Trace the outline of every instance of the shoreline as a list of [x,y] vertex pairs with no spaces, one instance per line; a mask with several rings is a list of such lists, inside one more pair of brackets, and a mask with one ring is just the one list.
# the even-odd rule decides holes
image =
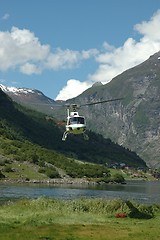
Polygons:
[[55,178],[57,179],[52,179],[36,180],[37,179],[33,180],[29,180],[21,179],[16,180],[10,179],[2,179],[1,178],[0,183],[10,183],[12,184],[17,183],[24,184],[22,183],[35,184],[52,184],[61,185],[65,184],[70,185],[76,184],[77,185],[81,184],[80,185],[84,184],[87,185],[97,185],[99,184],[95,181],[88,180],[79,178],[80,179],[75,178],[77,179],[70,178],[66,178],[60,179],[62,178]]
[[39,180],[35,179],[31,180],[21,179],[0,179],[0,185],[1,183],[8,184],[44,184],[51,185],[49,184],[58,185],[89,185],[93,186],[95,185],[112,184],[126,184],[126,181],[124,182],[119,183],[111,181],[110,182],[98,181],[98,178],[96,182],[96,180],[91,180],[80,178],[57,178],[53,179],[47,179]]

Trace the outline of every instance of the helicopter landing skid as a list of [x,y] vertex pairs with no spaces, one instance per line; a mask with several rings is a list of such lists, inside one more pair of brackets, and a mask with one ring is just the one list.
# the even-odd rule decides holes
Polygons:
[[62,141],[65,141],[67,137],[68,133],[66,130],[63,134]]
[[85,140],[89,140],[89,138],[87,134],[83,133],[84,138]]
[[[62,141],[65,141],[68,135],[68,131],[65,131],[63,134]],[[83,133],[84,140],[89,140],[89,138],[87,134]]]

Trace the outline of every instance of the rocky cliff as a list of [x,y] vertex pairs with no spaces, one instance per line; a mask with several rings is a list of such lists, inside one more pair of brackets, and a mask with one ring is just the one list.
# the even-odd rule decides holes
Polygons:
[[83,108],[83,114],[85,114],[88,121],[88,127],[98,133],[102,134],[105,138],[109,138],[121,145],[134,151],[146,161],[149,166],[160,167],[160,51],[141,64],[124,72],[116,77],[109,83],[105,85],[94,85],[89,89],[76,98],[71,100],[80,103],[109,99],[123,97],[124,99],[115,102],[97,105]]

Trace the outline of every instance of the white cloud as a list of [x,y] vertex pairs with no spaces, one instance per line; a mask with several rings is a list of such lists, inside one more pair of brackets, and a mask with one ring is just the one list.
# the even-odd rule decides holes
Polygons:
[[[151,55],[159,51],[160,51],[160,33],[159,29],[160,23],[160,10],[158,10],[148,22],[146,21],[141,23],[134,26],[135,31],[142,35],[142,38],[138,41],[134,40],[133,38],[129,38],[125,41],[124,45],[118,48],[113,48],[115,47],[110,45],[106,42],[104,42],[103,47],[104,48],[103,52],[98,54],[98,52],[95,54],[97,63],[99,63],[99,67],[94,74],[88,74],[88,81],[81,83],[87,88],[83,88],[82,91],[86,90],[90,85],[88,83],[95,82],[102,82],[104,85],[113,79],[116,76],[124,71],[141,63],[147,59]],[[57,100],[59,96],[63,99],[74,97],[77,95],[76,91],[74,95],[72,83],[71,81],[69,85],[67,82],[67,86],[62,89],[57,97]],[[79,81],[74,83],[74,89],[77,89],[79,86]],[[67,94],[64,93],[67,91]],[[81,93],[79,90],[79,94]]]
[[7,80],[4,79],[0,79],[0,83],[3,83]]
[[11,32],[0,32],[0,70],[3,71],[10,70],[8,69],[19,67],[27,63],[34,62],[39,64],[41,62],[48,56],[50,50],[48,45],[41,45],[39,41],[34,35],[34,33],[30,32],[31,31],[25,29],[21,30],[15,27],[12,27]]
[[159,29],[160,23],[160,10],[158,10],[148,22],[143,22],[134,26],[134,28],[137,32],[143,36],[138,42],[132,38],[128,38],[124,44],[124,45],[118,48],[109,48],[108,52],[108,48],[108,44],[105,43],[104,47],[107,48],[106,52],[99,55],[96,59],[99,64],[98,68],[94,74],[89,76],[90,80],[95,81],[101,81],[102,83],[106,83],[112,80],[112,78],[126,70],[130,68],[139,64],[147,59],[151,55],[159,51],[160,49],[160,33]]
[[85,51],[84,49],[81,54],[82,54],[82,59],[89,59],[89,58],[97,56],[99,52],[97,49],[90,49]]
[[36,64],[26,63],[20,67],[20,72],[21,72],[27,75],[30,75],[34,73],[34,74],[37,73],[35,74],[40,74],[41,73],[41,69],[38,69],[36,65],[34,65]]
[[73,51],[68,49],[64,50],[58,48],[55,53],[50,53],[50,55],[48,56],[46,64],[45,63],[46,68],[49,68],[55,70],[62,69],[66,69],[70,68],[75,67],[78,63],[81,57],[81,54],[77,51]]
[[50,53],[50,54],[47,59],[47,61],[45,65],[45,67],[51,69],[55,70],[64,69],[70,69],[78,66],[81,61],[84,60],[88,59],[97,55],[98,51],[96,49],[92,49],[85,51],[79,52],[81,51],[75,51],[67,49],[63,50],[59,48],[58,48],[55,53]]
[[92,85],[88,82],[80,82],[79,80],[71,79],[67,81],[67,85],[61,90],[56,98],[56,100],[66,100],[70,98],[76,97],[77,96],[91,86]]
[[115,47],[106,42],[103,43],[103,48],[107,50],[108,51],[112,51],[116,48]]
[[160,37],[160,33],[159,29],[160,23],[160,10],[158,10],[153,16],[149,22],[145,21],[144,21],[140,24],[136,24],[134,27],[135,31],[136,30],[143,35],[144,35],[145,39],[146,41],[146,39],[154,41],[158,41],[159,43]]
[[18,68],[22,73],[27,74],[40,74],[43,70],[48,69],[54,70],[69,69],[77,67],[81,61],[85,60],[91,57],[93,57],[99,52],[95,49],[90,49],[86,51],[75,51],[68,49],[63,50],[58,48],[53,52],[51,52],[50,46],[46,44],[47,45],[42,45],[37,37],[35,37],[34,33],[26,29],[20,29],[16,27],[12,27],[11,32],[0,32],[0,71],[4,71],[8,70],[12,68]]
[[7,12],[6,15],[5,13],[1,19],[3,20],[7,20],[10,16]]

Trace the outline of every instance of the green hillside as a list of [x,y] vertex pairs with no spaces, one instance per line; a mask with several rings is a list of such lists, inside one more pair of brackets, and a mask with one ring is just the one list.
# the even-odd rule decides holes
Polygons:
[[73,103],[74,101],[78,104],[84,104],[87,102],[93,102],[107,100],[105,99],[124,98],[120,101],[114,102],[107,104],[101,104],[89,107],[86,107],[82,110],[85,115],[88,123],[91,130],[102,135],[104,138],[108,138],[129,149],[136,152],[147,164],[149,166],[153,168],[160,168],[160,163],[159,159],[160,153],[160,136],[159,132],[160,118],[159,119],[160,111],[160,59],[159,61],[160,52],[157,52],[144,62],[132,68],[125,71],[114,78],[108,83],[104,85],[94,85],[77,97],[71,100]]
[[[4,93],[0,91],[0,155],[1,171],[6,177],[8,173],[13,176],[14,168],[18,178],[20,177],[18,173],[18,163],[23,163],[35,164],[38,166],[36,170],[39,174],[39,178],[50,177],[48,178],[62,177],[62,175],[73,177],[101,177],[109,174],[108,169],[104,167],[104,165],[114,163],[126,163],[126,165],[136,167],[146,167],[145,162],[134,153],[113,143],[108,139],[105,140],[101,135],[98,135],[91,132],[88,133],[90,140],[86,142],[81,136],[70,136],[66,142],[61,141],[62,134],[64,129],[58,127],[55,121],[47,121],[45,115],[25,108],[11,101]],[[83,163],[75,160],[80,160],[87,163]],[[89,164],[92,163],[97,163],[100,165],[94,164]],[[24,174],[24,178],[28,176]],[[11,164],[6,166],[6,163]],[[25,170],[25,165],[22,166]],[[30,177],[33,178],[34,175]]]

